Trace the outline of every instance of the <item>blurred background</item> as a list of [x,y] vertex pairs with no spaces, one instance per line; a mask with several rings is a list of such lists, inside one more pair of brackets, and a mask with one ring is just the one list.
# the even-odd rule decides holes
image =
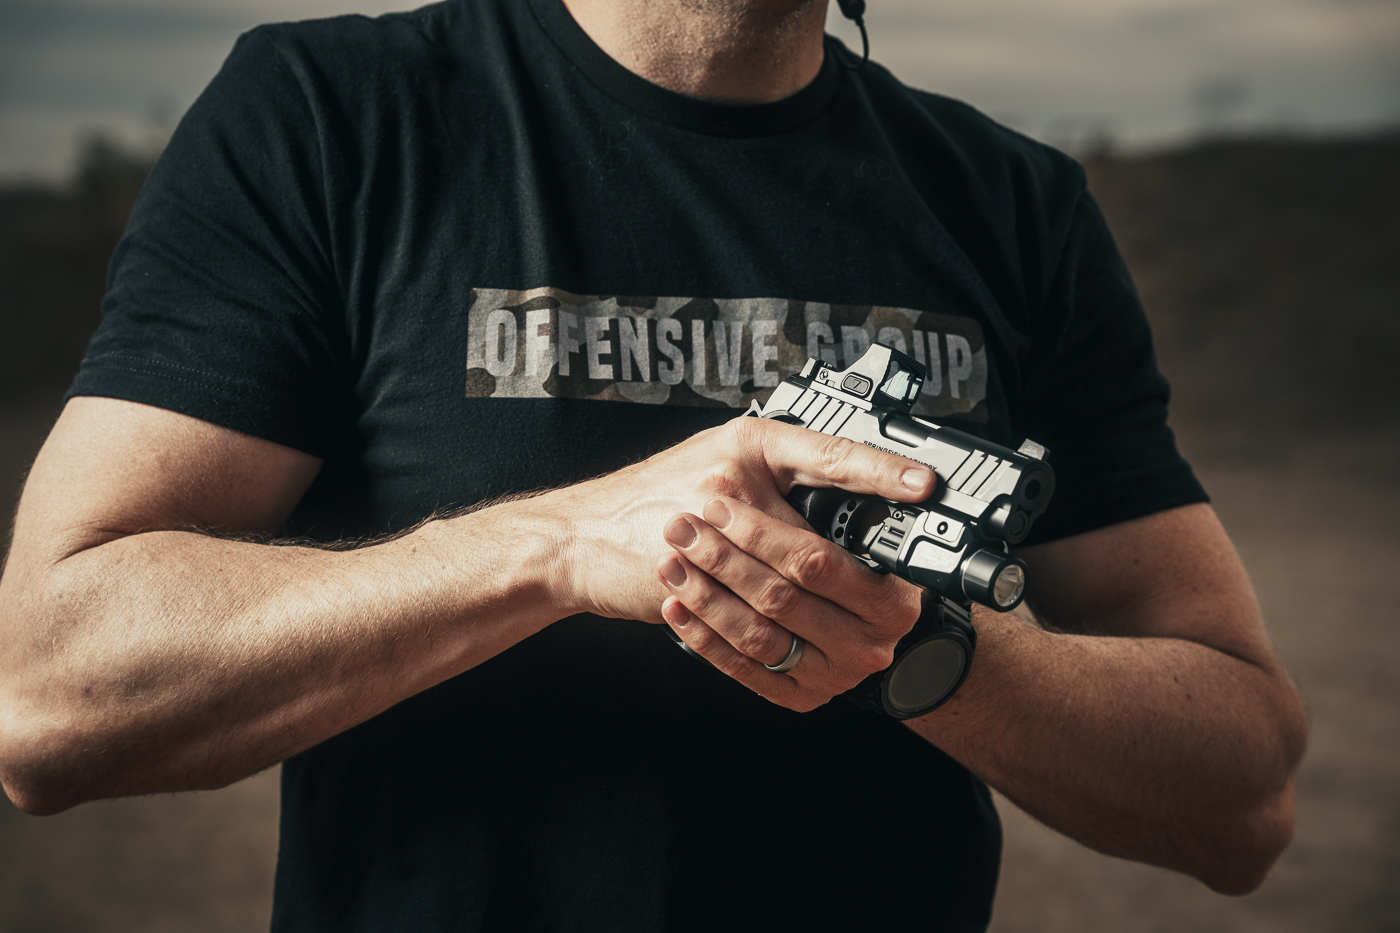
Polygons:
[[[873,0],[868,17],[873,56],[911,84],[960,97],[1022,131],[1079,155],[1138,281],[1156,330],[1161,364],[1175,385],[1173,424],[1251,572],[1276,643],[1309,704],[1313,739],[1299,776],[1299,835],[1259,893],[1223,899],[1184,877],[1100,856],[1057,836],[1001,801],[1008,845],[994,931],[1400,931],[1400,618],[1400,85],[1400,3],[1395,0]],[[98,314],[106,261],[146,172],[176,122],[243,30],[260,22],[400,8],[393,0],[0,0],[0,495],[13,497],[54,416]],[[276,770],[218,792],[89,804],[53,818],[31,818],[0,801],[0,931],[247,931],[267,928],[276,840]],[[856,31],[836,18],[830,29],[859,49]]]

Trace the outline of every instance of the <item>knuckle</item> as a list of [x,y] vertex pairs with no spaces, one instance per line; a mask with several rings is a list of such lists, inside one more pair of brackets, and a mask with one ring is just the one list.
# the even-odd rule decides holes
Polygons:
[[[708,587],[696,587],[693,592],[687,592],[685,598],[685,605],[693,613],[702,620],[706,620],[717,617],[720,613],[721,607],[721,597],[719,593]],[[713,638],[718,636],[711,631],[713,627],[706,621],[707,637]]]
[[806,541],[792,549],[789,560],[789,572],[784,575],[802,589],[809,589],[829,576],[833,570],[833,552],[824,540],[811,536],[811,540]]
[[771,427],[771,423],[760,418],[752,417],[739,417],[730,420],[723,428],[725,445],[738,457],[745,458],[764,448],[766,431]]
[[705,623],[697,626],[692,623],[693,631],[688,633],[688,642],[695,651],[708,657],[708,653],[722,640],[718,634]]
[[814,450],[814,459],[817,466],[824,474],[840,474],[849,462],[855,446],[853,442],[845,438],[823,435]]
[[[824,653],[819,653],[807,667],[799,666],[803,691],[810,697],[820,696],[828,699],[845,691],[860,681],[851,679],[845,668],[845,661]],[[804,655],[803,664],[808,664],[807,659]]]
[[870,675],[887,669],[893,661],[894,649],[896,642],[892,640],[867,638],[851,644],[837,655],[832,657],[830,666],[824,673],[824,682],[832,694],[843,693],[858,685]]
[[895,643],[890,641],[868,642],[857,652],[856,661],[859,676],[857,683],[870,674],[887,669],[893,661]]
[[834,695],[840,694],[854,687],[863,680],[866,674],[856,669],[852,660],[848,657],[842,659],[838,664],[834,664],[822,681],[826,691]]
[[753,671],[756,663],[745,655],[729,652],[717,659],[711,659],[716,668],[731,679],[744,683],[748,678]]
[[740,462],[735,458],[726,456],[717,459],[705,470],[702,481],[708,494],[738,499],[742,497],[746,489],[746,472]]
[[724,430],[736,441],[742,442],[750,440],[756,437],[764,422],[761,418],[741,416],[729,420],[724,426]]
[[756,611],[771,619],[779,619],[789,617],[795,608],[800,596],[800,589],[785,578],[775,575],[754,598],[751,604]]
[[711,531],[701,537],[701,543],[696,549],[695,561],[717,580],[726,581],[732,572],[742,572],[742,553],[723,539],[715,540],[710,539]]
[[903,634],[913,627],[920,615],[921,607],[919,590],[892,575],[878,577],[877,586],[867,602],[868,619],[880,626]]
[[744,628],[735,638],[732,643],[736,650],[747,657],[760,660],[777,655],[780,639],[777,633],[777,627],[766,621],[756,620]]

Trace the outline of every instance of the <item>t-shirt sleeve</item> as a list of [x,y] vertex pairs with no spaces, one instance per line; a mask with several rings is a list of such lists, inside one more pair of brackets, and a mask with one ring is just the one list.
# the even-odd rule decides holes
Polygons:
[[1086,190],[1078,199],[1033,338],[1034,356],[1029,363],[1014,421],[1018,436],[1028,436],[1048,446],[1057,484],[1052,501],[1026,543],[1036,543],[1061,538],[1187,504],[1208,501],[1206,493],[1179,452],[1167,421],[1169,386],[1157,367],[1149,324],[1130,275],[1097,204]]
[[154,405],[320,455],[327,451],[337,394],[345,378],[344,319],[330,243],[326,185],[319,139],[325,115],[310,103],[305,72],[298,74],[265,28],[242,36],[219,74],[187,113],[145,185],[111,263],[101,322],[67,396],[106,396]]

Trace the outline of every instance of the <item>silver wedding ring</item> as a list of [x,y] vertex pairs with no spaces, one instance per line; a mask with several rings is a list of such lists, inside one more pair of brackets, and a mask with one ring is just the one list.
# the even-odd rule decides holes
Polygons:
[[794,669],[802,657],[805,642],[793,633],[791,644],[786,657],[778,665],[763,665],[767,670],[777,673],[784,673]]

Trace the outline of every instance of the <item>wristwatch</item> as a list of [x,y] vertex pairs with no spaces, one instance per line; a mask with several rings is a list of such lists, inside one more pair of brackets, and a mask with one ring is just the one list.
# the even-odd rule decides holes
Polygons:
[[862,708],[900,720],[916,718],[934,710],[954,695],[965,680],[973,658],[977,638],[970,619],[970,607],[932,593],[926,593],[923,613],[913,629],[897,644],[892,664],[884,670],[872,674],[844,695]]

